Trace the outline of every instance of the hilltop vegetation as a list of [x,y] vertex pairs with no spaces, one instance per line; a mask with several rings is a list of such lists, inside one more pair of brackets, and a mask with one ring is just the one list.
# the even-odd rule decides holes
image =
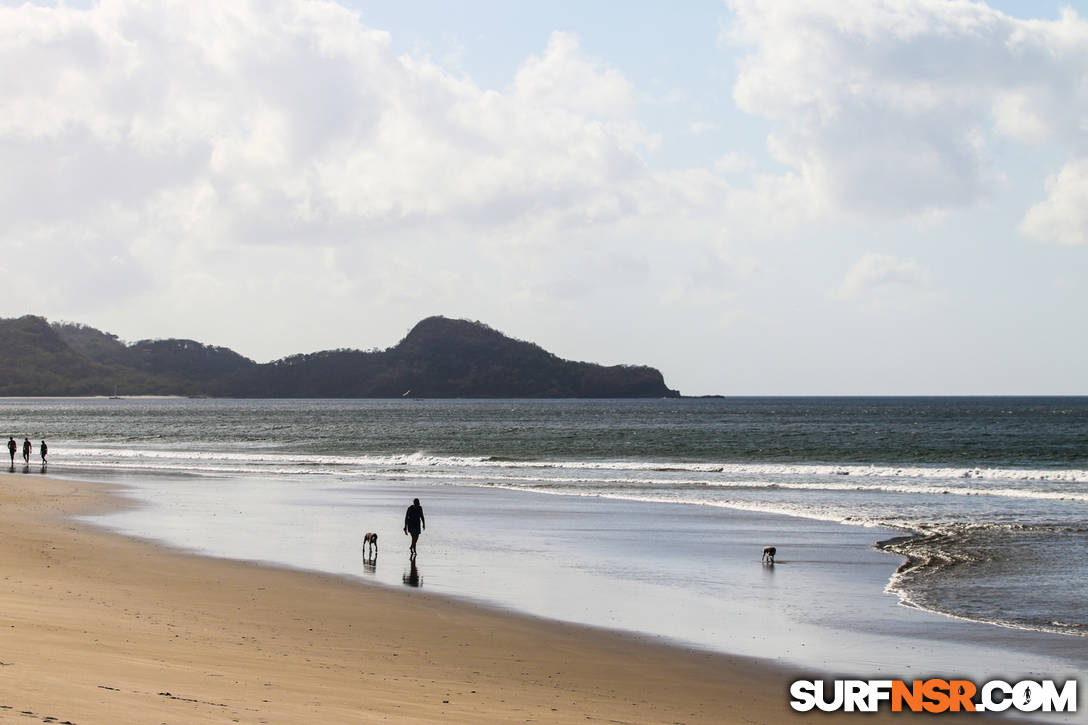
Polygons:
[[41,317],[26,316],[16,319],[0,319],[0,396],[107,395],[117,391],[127,395],[196,395],[222,397],[323,398],[472,397],[676,397],[680,394],[667,388],[659,370],[643,366],[608,366],[563,360],[532,343],[512,339],[479,322],[432,317],[419,322],[400,343],[383,351],[335,350],[296,355],[261,365],[231,350],[184,339],[146,340],[125,344],[114,335],[77,323],[49,323]]

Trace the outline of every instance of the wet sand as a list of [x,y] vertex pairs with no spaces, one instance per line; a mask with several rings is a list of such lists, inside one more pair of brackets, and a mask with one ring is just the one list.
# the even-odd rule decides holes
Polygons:
[[[418,584],[422,591],[555,621],[632,633],[649,639],[736,656],[768,660],[776,666],[830,672],[840,677],[886,676],[909,679],[947,672],[975,680],[1074,677],[1088,667],[1081,638],[1012,629],[956,619],[903,606],[885,588],[901,558],[874,549],[873,542],[902,532],[720,507],[547,494],[490,487],[432,485],[416,480],[329,481],[312,477],[135,477],[120,479],[106,471],[105,483],[122,483],[141,506],[91,520],[112,530],[196,553],[379,582],[399,590]],[[406,538],[399,529],[407,503],[419,496],[430,524],[422,537],[417,565],[409,567]],[[380,532],[380,556],[370,564],[361,555],[362,530]],[[763,545],[778,545],[778,565],[765,567],[758,561]]]
[[[167,723],[510,722],[770,723],[804,717],[788,710],[787,687],[797,674],[756,660],[706,653],[618,634],[507,613],[416,591],[403,591],[337,577],[190,555],[106,532],[65,518],[127,505],[106,486],[17,474],[0,477],[0,554],[4,582],[0,598],[0,719],[80,723]],[[914,720],[910,715],[861,715],[869,722]]]

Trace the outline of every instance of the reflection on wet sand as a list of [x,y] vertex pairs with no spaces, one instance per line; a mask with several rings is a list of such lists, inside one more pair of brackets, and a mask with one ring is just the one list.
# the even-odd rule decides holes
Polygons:
[[404,584],[413,587],[422,587],[422,579],[416,564],[416,558],[413,556],[409,558],[410,569],[405,572],[402,578]]
[[363,559],[363,573],[372,575],[376,573],[377,555],[376,550],[372,555],[368,556],[364,548]]

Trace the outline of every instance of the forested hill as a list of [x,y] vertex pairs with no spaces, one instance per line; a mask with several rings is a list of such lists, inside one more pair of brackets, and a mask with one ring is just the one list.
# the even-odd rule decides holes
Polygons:
[[678,397],[678,391],[668,389],[659,370],[643,366],[608,366],[563,360],[532,343],[512,339],[481,323],[433,316],[420,322],[396,345],[384,351],[336,350],[293,356],[261,365],[228,349],[180,339],[123,342],[116,336],[81,324],[48,322],[41,317],[28,316],[0,321],[0,396],[130,395],[177,395],[230,397],[316,398],[483,397]]

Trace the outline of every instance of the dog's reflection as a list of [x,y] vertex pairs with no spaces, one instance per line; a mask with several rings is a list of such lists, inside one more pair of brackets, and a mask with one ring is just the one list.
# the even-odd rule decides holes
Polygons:
[[363,570],[365,574],[376,574],[377,554],[375,553],[368,556],[365,551],[363,554]]
[[378,540],[378,534],[373,532],[368,532],[364,534],[362,553],[364,569],[364,573],[370,574],[374,574],[376,569],[378,550],[377,546]]
[[407,586],[416,587],[422,587],[422,579],[416,564],[416,559],[413,555],[409,561],[410,567],[408,571],[404,572],[402,579],[403,583]]

